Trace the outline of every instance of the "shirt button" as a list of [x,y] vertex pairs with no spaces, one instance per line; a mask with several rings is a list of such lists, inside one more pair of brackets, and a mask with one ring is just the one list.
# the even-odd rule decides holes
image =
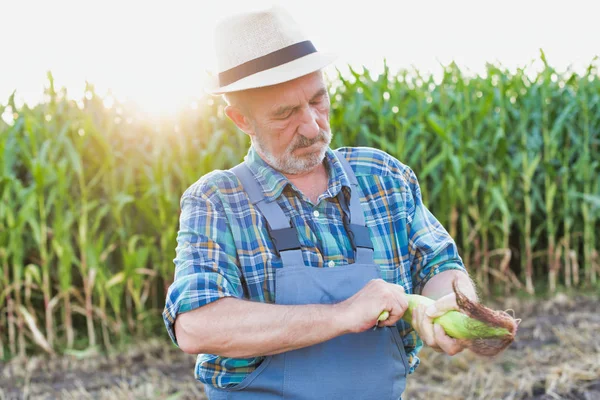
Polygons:
[[332,260],[331,259],[328,263],[328,267],[329,267],[331,268],[335,266],[335,262]]
[[314,217],[319,217],[320,214],[319,211],[316,210],[314,211],[313,212]]

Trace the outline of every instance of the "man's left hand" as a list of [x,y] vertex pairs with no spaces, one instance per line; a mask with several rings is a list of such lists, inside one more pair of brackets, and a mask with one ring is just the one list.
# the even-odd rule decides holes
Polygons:
[[441,325],[433,323],[433,320],[451,310],[459,310],[454,293],[450,293],[438,299],[435,303],[428,307],[422,305],[413,310],[412,317],[412,326],[420,336],[423,342],[438,352],[443,352],[452,356],[464,350],[465,346],[459,341],[448,336],[443,329]]

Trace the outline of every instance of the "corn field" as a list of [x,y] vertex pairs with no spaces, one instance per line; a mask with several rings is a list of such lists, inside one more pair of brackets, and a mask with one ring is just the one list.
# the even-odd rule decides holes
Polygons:
[[[49,353],[74,352],[92,348],[107,348],[131,339],[165,334],[161,316],[166,289],[173,278],[180,196],[187,187],[210,170],[229,168],[243,159],[250,141],[225,117],[221,98],[203,97],[172,119],[154,122],[112,100],[102,99],[88,82],[84,99],[69,99],[65,89],[57,89],[49,72],[44,103],[32,107],[15,105],[14,93],[0,109],[0,141],[0,360],[43,350]],[[529,75],[524,68],[514,73],[488,63],[486,74],[471,77],[454,64],[444,66],[441,81],[412,70],[390,71],[384,60],[384,72],[375,76],[363,68],[330,78],[332,147],[348,145],[377,147],[395,156],[417,172],[425,203],[457,241],[464,261],[483,293],[495,294],[522,291],[532,294],[572,287],[597,288],[600,271],[600,152],[600,81],[595,59],[585,73],[556,72],[541,55],[542,71]]]

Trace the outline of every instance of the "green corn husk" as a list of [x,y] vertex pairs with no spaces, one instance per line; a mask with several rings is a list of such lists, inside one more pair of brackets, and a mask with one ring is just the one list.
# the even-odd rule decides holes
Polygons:
[[[460,292],[454,283],[453,287],[460,311],[450,311],[439,317],[435,318],[432,322],[440,324],[448,336],[458,340],[466,347],[477,354],[485,356],[495,356],[509,346],[514,340],[519,322],[505,312],[493,310],[470,300]],[[411,324],[413,310],[418,306],[423,305],[427,307],[435,303],[435,300],[420,295],[408,294],[409,305],[402,319]],[[379,321],[386,320],[390,313],[383,311],[379,317]]]
[[[494,326],[489,325],[477,319],[472,318],[461,312],[457,311],[450,311],[432,321],[441,325],[444,329],[447,335],[453,338],[462,339],[496,338],[511,334],[507,328]],[[412,317],[412,310],[419,305],[424,305],[427,307],[436,302],[432,299],[418,295],[408,295],[409,301],[409,307],[402,318],[407,322],[411,323]]]

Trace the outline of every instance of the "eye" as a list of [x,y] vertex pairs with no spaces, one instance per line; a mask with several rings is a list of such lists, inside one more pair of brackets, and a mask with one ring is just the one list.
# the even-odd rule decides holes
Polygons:
[[293,109],[290,113],[285,116],[279,119],[284,120],[285,120],[289,118],[293,115],[294,111]]

